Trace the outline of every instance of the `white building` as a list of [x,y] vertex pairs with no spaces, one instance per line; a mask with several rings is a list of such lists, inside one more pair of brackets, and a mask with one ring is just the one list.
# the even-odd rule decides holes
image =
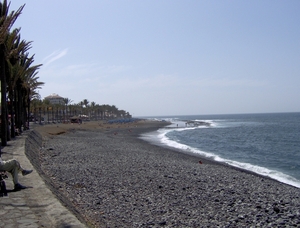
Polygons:
[[64,98],[60,96],[57,94],[54,93],[44,98],[45,100],[49,100],[51,104],[64,104]]

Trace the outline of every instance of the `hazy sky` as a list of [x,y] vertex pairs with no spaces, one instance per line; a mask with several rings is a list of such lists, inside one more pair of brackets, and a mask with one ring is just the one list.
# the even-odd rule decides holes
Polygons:
[[34,0],[26,1],[19,0],[11,2],[10,10],[16,10],[26,2],[23,12],[16,22],[14,27],[21,27],[21,38],[34,43],[30,53],[35,55],[35,64],[43,64],[38,75],[45,84],[39,92],[42,99],[54,92],[77,103],[85,99],[101,104],[109,104],[128,111],[135,116],[202,114],[254,113],[277,112],[289,112],[300,111],[300,24],[300,1],[296,0],[235,1],[167,0],[56,0],[48,1]]

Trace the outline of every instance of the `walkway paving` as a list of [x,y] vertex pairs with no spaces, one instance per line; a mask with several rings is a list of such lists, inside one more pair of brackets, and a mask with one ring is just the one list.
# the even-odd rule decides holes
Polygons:
[[19,136],[14,140],[8,142],[8,146],[2,148],[2,159],[6,160],[14,158],[19,161],[24,168],[35,170],[29,175],[25,176],[19,175],[19,180],[21,184],[27,186],[27,189],[15,192],[11,191],[13,188],[12,178],[10,174],[8,179],[6,179],[6,184],[9,191],[8,196],[4,197],[0,197],[0,227],[11,228],[21,228],[25,227],[34,228],[42,227],[77,228],[87,227],[77,219],[67,208],[63,206],[53,193],[49,190],[44,182],[25,155],[25,138],[27,133],[25,133],[21,136]]

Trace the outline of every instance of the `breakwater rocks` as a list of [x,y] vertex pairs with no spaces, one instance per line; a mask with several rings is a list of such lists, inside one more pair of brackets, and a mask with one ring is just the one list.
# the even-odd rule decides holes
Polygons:
[[113,130],[108,129],[100,131],[79,129],[44,140],[39,133],[32,132],[29,138],[30,143],[26,144],[27,154],[36,167],[48,178],[49,183],[62,200],[71,208],[89,223],[96,227],[300,227],[300,189],[248,172],[233,168],[198,157],[150,144],[136,137],[141,132],[148,131],[144,128],[132,129]]

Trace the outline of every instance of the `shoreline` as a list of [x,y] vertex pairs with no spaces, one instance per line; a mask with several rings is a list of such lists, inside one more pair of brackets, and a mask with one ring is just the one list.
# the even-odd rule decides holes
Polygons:
[[161,226],[186,227],[227,226],[231,227],[257,225],[265,226],[300,225],[300,192],[297,188],[255,173],[205,158],[200,155],[194,156],[172,148],[155,145],[140,138],[140,134],[157,130],[168,123],[140,121],[129,125],[103,125],[96,124],[77,126],[51,126],[37,127],[36,129],[44,138],[44,149],[40,152],[41,168],[50,181],[51,185],[69,202],[69,207],[83,215],[85,221],[96,226],[131,227],[152,227]]
[[[300,189],[300,185],[299,180],[292,176],[283,172],[281,172],[271,168],[267,168],[263,166],[255,165],[251,165],[258,169],[267,169],[269,172],[260,172],[256,170],[247,168],[242,166],[248,163],[241,162],[237,162],[239,164],[230,164],[235,162],[237,160],[226,159],[222,157],[218,160],[213,158],[217,155],[210,154],[204,151],[203,154],[192,151],[195,150],[202,153],[202,150],[191,147],[191,151],[189,149],[185,149],[171,146],[165,143],[160,142],[157,137],[154,137],[158,135],[153,132],[149,132],[144,134],[140,137],[147,142],[173,150],[193,156],[197,156],[201,159],[205,160],[209,162],[215,162],[221,165],[224,165],[234,169],[237,169],[243,172],[248,172],[254,175],[263,176],[261,177],[269,178],[278,182],[284,184]],[[172,127],[168,126],[163,129],[179,129],[171,122]],[[182,126],[181,128],[185,129],[186,127]],[[272,174],[274,171],[277,175]],[[187,145],[181,144],[185,146]]]
[[183,149],[173,147],[162,143],[155,140],[148,140],[144,138],[143,134],[154,132],[155,131],[150,131],[152,132],[148,132],[142,133],[142,137],[138,137],[142,140],[151,144],[168,149],[169,150],[177,151],[178,153],[182,153],[188,155],[186,156],[191,156],[199,158],[201,161],[202,163],[203,161],[206,163],[214,163],[218,165],[220,165],[233,169],[235,169],[241,172],[245,172],[250,174],[252,175],[256,175],[263,178],[270,179],[277,182],[281,184],[283,184],[296,188],[300,190],[300,187],[295,186],[291,184],[287,183],[281,181],[266,175],[261,174],[251,170],[246,169],[236,166],[229,164],[224,161],[217,161],[209,157],[199,154],[187,151]]

